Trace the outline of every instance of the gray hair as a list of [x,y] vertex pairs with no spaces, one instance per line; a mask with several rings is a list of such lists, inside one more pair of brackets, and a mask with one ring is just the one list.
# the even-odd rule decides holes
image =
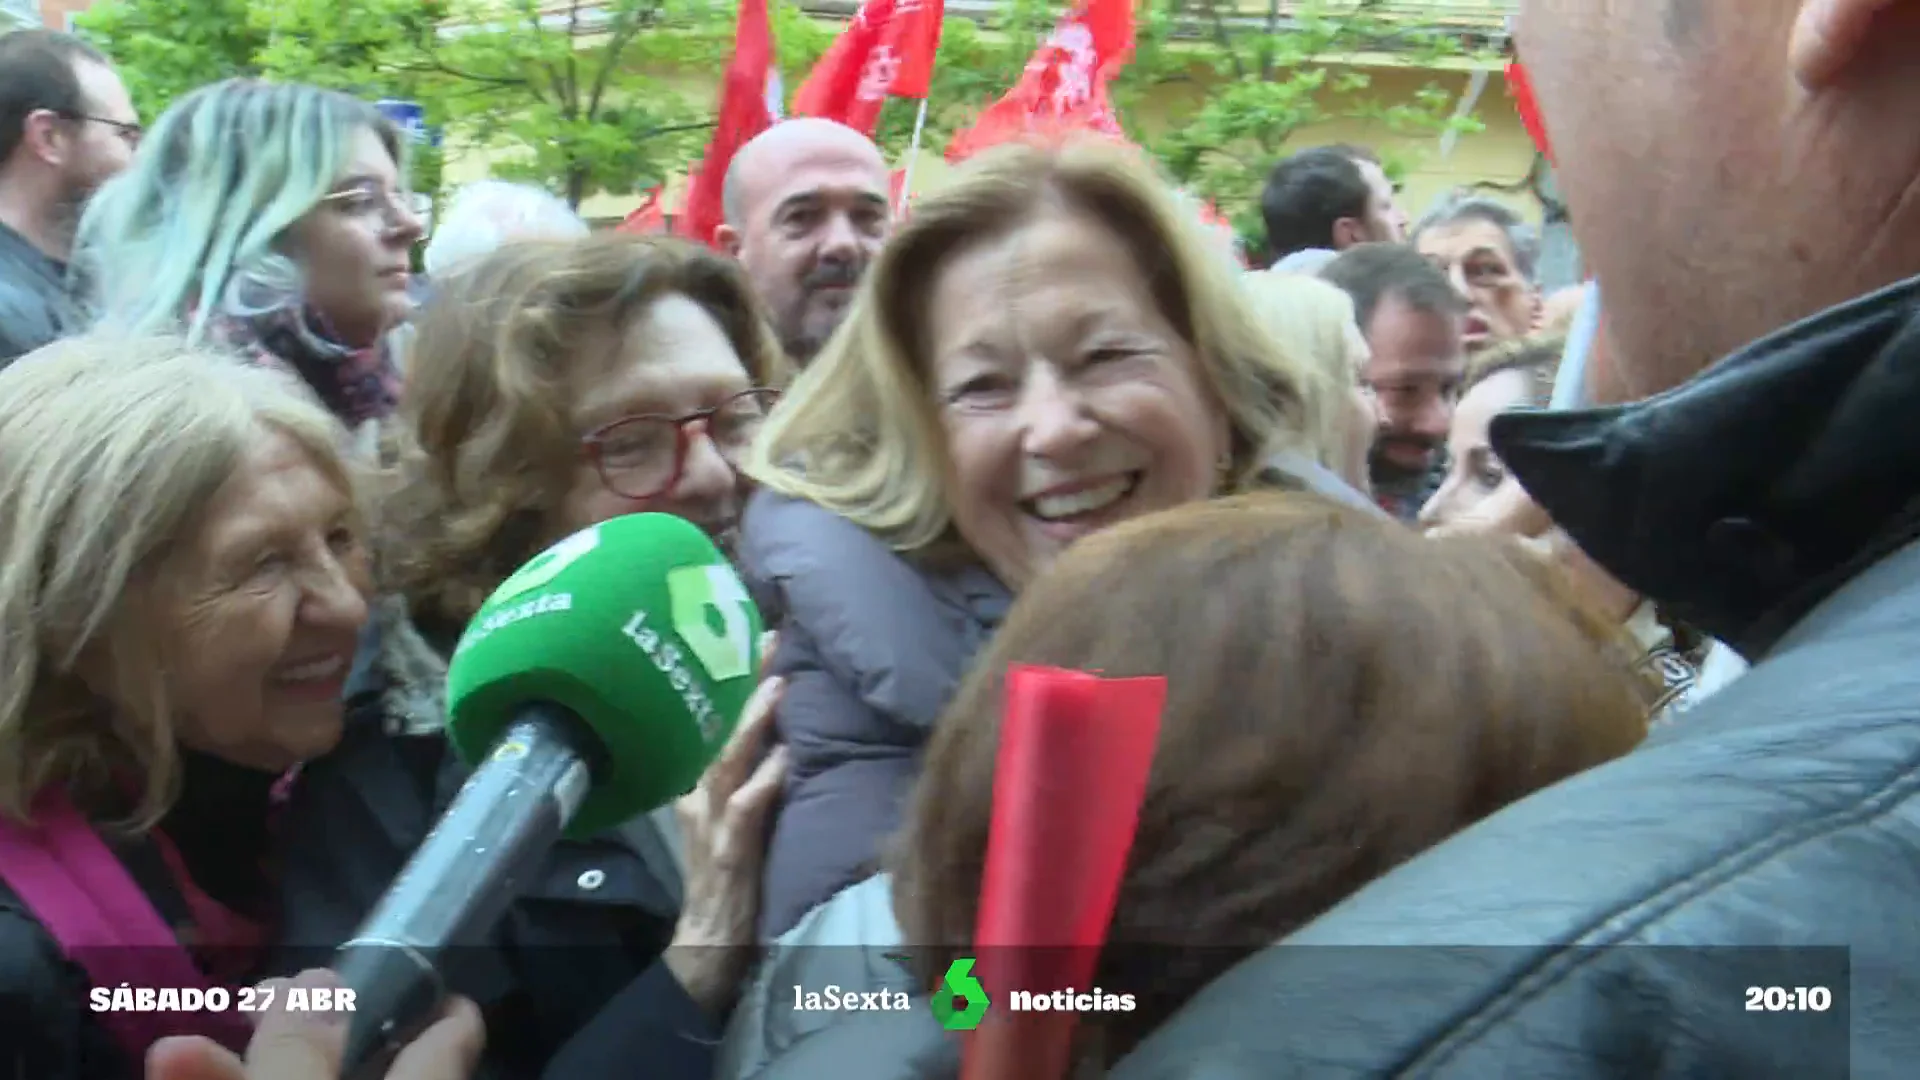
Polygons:
[[491,253],[503,244],[516,239],[579,239],[591,233],[587,223],[563,200],[537,187],[486,179],[464,186],[455,194],[423,251],[423,265],[429,276],[443,273],[460,263]]
[[1419,236],[1428,229],[1471,221],[1485,222],[1499,228],[1504,234],[1518,270],[1530,282],[1535,282],[1540,248],[1540,238],[1537,230],[1510,207],[1496,200],[1467,191],[1456,191],[1444,197],[1420,219],[1412,231],[1410,242],[1417,244]]
[[[344,434],[338,422],[294,376],[184,344],[179,338],[130,339],[94,334],[65,339],[29,354],[0,373],[0,577],[0,793],[0,815],[25,820],[36,792],[56,781],[96,788],[127,772],[141,781],[131,823],[149,826],[163,814],[177,786],[178,767],[162,637],[150,624],[151,583],[162,579],[219,491],[264,429],[286,433],[350,495],[354,484],[338,445]],[[79,674],[83,662],[99,665],[100,686]]]

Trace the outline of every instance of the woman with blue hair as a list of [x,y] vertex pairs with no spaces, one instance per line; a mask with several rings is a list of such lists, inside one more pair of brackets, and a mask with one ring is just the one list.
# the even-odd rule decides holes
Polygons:
[[161,116],[129,167],[91,200],[77,235],[73,271],[101,322],[130,333],[184,332],[189,342],[219,345],[300,376],[350,428],[385,417],[393,408],[400,383],[385,338],[410,312],[410,251],[421,235],[420,203],[405,185],[404,138],[372,105],[344,94],[310,86],[232,79],[201,88],[178,101]]

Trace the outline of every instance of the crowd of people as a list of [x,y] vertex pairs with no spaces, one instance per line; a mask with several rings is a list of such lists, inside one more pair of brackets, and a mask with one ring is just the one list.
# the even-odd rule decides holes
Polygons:
[[[447,668],[465,626],[518,566],[580,528],[646,510],[697,524],[737,569],[773,632],[758,690],[700,782],[670,807],[552,848],[482,945],[449,952],[447,1011],[386,1068],[390,1080],[647,1075],[665,1080],[958,1077],[965,1045],[922,1008],[953,961],[1006,943],[977,940],[1010,665],[1166,677],[1164,718],[1094,973],[1138,1007],[1077,1018],[1072,1076],[1897,1076],[1920,1052],[1910,895],[1920,837],[1920,456],[1900,432],[1920,393],[1920,134],[1911,121],[1920,4],[1904,0],[1525,0],[1518,30],[1596,290],[1544,291],[1535,230],[1504,204],[1462,193],[1412,219],[1372,150],[1321,145],[1279,161],[1259,196],[1273,265],[1239,266],[1146,157],[1101,138],[1009,142],[897,212],[880,148],[825,119],[779,121],[733,158],[714,244],[594,231],[549,194],[491,181],[458,192],[429,229],[401,132],[368,102],[317,87],[229,79],[189,93],[144,127],[108,55],[56,31],[0,35],[0,1070],[37,1079],[306,1080],[338,1073],[342,1028],[310,1016],[98,1011],[98,987],[316,985],[470,775],[448,740]],[[909,1010],[806,1010],[798,988],[912,1000]]]

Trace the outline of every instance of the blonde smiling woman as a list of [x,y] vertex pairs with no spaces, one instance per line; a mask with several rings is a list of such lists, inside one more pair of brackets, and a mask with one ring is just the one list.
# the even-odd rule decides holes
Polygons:
[[847,319],[774,410],[745,467],[766,489],[747,506],[741,560],[764,602],[784,616],[774,669],[790,680],[777,722],[794,764],[769,854],[761,933],[774,937],[839,889],[865,876],[915,774],[917,752],[969,657],[990,636],[1010,598],[1077,539],[1151,511],[1289,481],[1269,468],[1272,452],[1297,441],[1303,400],[1295,369],[1252,313],[1214,239],[1142,159],[1100,142],[1051,149],[1011,146],[973,158],[950,186],[922,199],[865,276]]

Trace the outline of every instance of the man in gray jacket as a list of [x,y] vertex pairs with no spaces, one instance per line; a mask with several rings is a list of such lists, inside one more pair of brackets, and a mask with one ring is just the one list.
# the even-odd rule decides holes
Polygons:
[[1110,1074],[1119,1080],[1298,1076],[1823,1077],[1913,1075],[1920,1037],[1920,487],[1920,129],[1911,108],[1920,97],[1920,0],[1523,0],[1517,40],[1538,92],[1582,244],[1606,289],[1608,332],[1621,381],[1645,402],[1576,413],[1511,414],[1495,422],[1494,447],[1545,510],[1613,575],[1756,662],[1747,675],[1630,754],[1521,802],[1395,871],[1281,944],[1247,960],[1202,993]]
[[130,163],[142,129],[125,88],[103,55],[73,35],[31,29],[0,36],[0,366],[77,328],[82,317],[66,279],[66,263],[82,207],[94,190]]

